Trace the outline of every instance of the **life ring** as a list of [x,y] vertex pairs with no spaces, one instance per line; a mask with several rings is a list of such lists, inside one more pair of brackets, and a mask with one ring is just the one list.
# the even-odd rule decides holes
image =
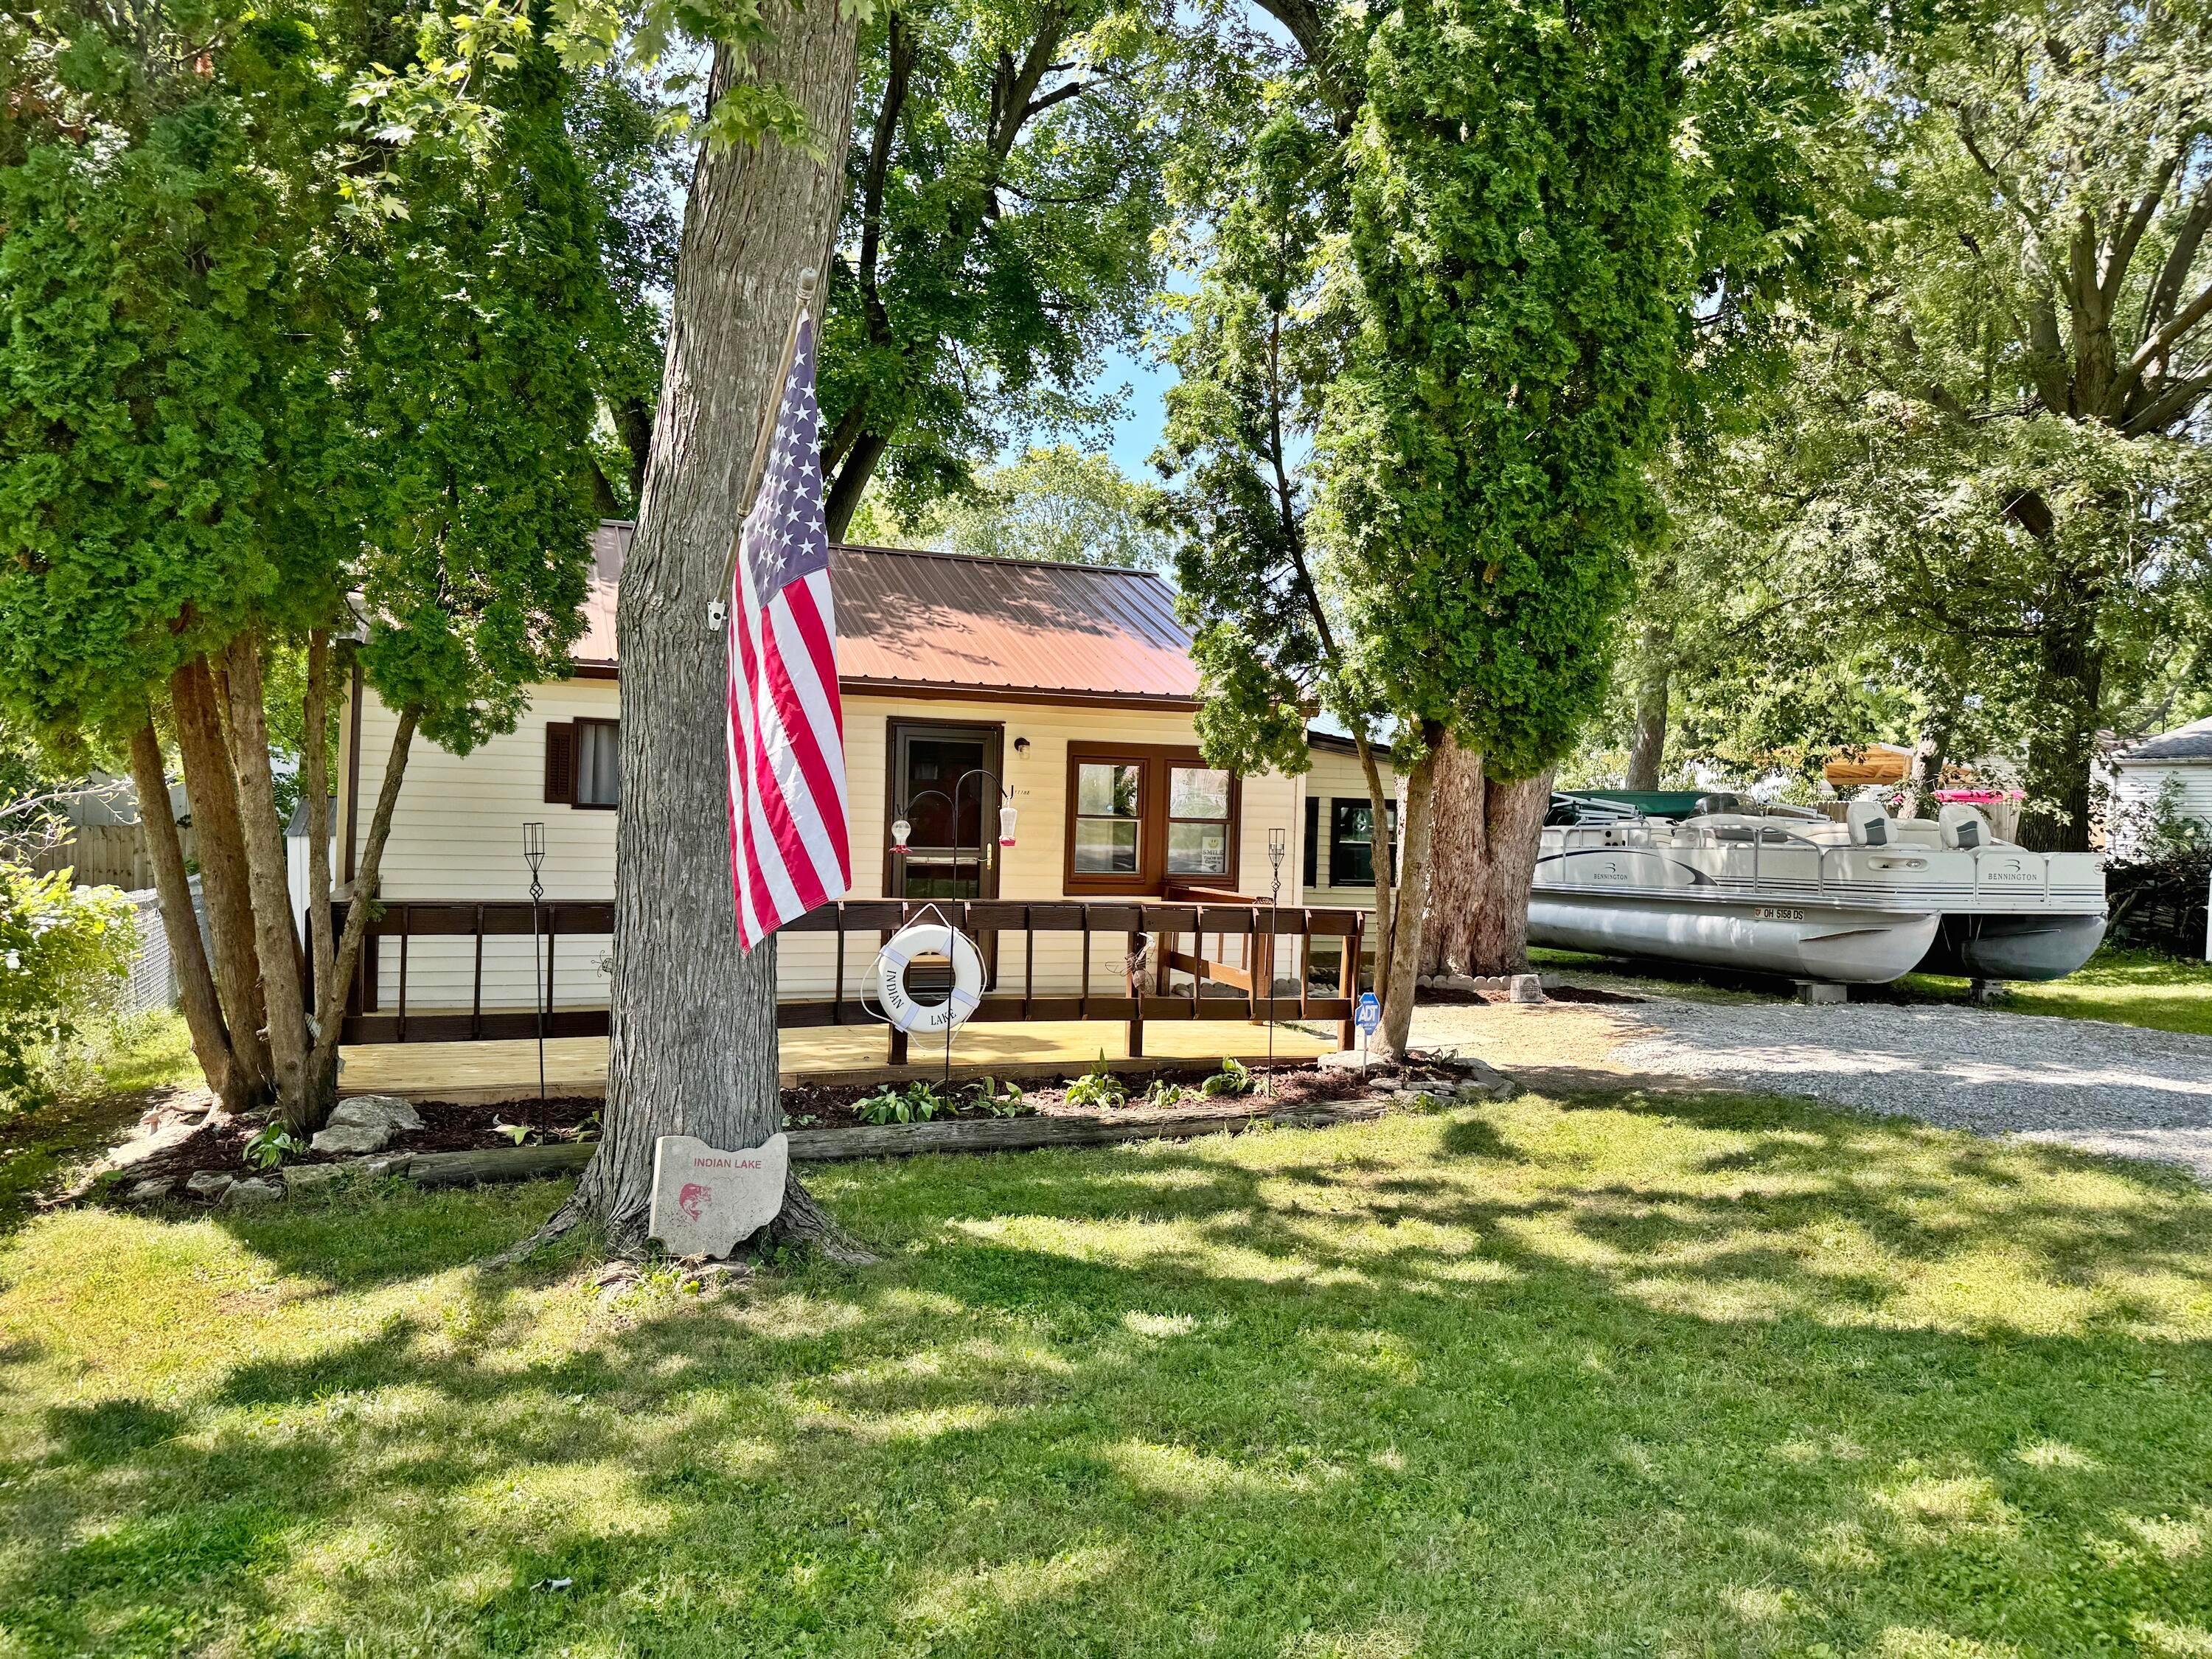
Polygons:
[[[965,935],[943,924],[914,923],[900,930],[879,951],[875,965],[878,1000],[890,1023],[903,1032],[944,1032],[963,1023],[980,1006],[984,967],[978,948]],[[949,995],[943,1002],[921,1003],[907,991],[905,973],[915,957],[936,955],[950,960],[954,981]]]

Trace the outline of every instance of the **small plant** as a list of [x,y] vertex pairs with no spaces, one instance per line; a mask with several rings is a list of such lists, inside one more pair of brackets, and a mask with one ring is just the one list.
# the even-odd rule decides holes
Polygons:
[[252,1167],[261,1170],[274,1169],[304,1150],[305,1143],[293,1134],[280,1122],[272,1121],[256,1133],[246,1143],[243,1152],[245,1161]]
[[997,1117],[1008,1118],[1024,1115],[1032,1110],[1026,1102],[1023,1091],[1010,1080],[1000,1088],[994,1079],[987,1077],[971,1087],[971,1106]]
[[491,1131],[506,1138],[515,1146],[524,1146],[534,1132],[529,1126],[495,1121]]
[[1187,1097],[1190,1091],[1185,1085],[1163,1079],[1155,1079],[1146,1092],[1140,1103],[1146,1106],[1163,1108],[1178,1104]]
[[1126,1088],[1119,1079],[1102,1066],[1080,1077],[1068,1086],[1066,1097],[1068,1105],[1085,1108],[1112,1109],[1125,1106],[1127,1098]]
[[818,1115],[809,1113],[794,1116],[786,1113],[782,1119],[781,1126],[786,1131],[794,1127],[804,1128],[814,1126],[820,1121]]
[[854,1110],[862,1122],[877,1126],[927,1121],[951,1110],[951,1103],[926,1080],[916,1080],[902,1091],[888,1085],[855,1103]]
[[1200,1085],[1201,1093],[1208,1097],[1235,1097],[1249,1095],[1255,1088],[1255,1081],[1250,1069],[1233,1057],[1224,1057],[1221,1070],[1207,1079]]

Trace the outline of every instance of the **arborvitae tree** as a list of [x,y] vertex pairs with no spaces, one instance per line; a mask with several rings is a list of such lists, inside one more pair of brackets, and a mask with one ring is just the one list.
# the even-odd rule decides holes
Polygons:
[[[142,793],[163,794],[161,727],[173,734],[194,808],[216,961],[205,977],[173,827],[161,812],[144,816],[197,1050],[211,1084],[238,1108],[272,1093],[288,1126],[313,1128],[334,1100],[339,1016],[413,732],[463,750],[514,722],[527,684],[563,672],[582,593],[592,503],[583,447],[592,409],[584,349],[605,301],[593,205],[562,131],[562,71],[525,28],[489,66],[478,94],[498,118],[469,141],[416,141],[392,125],[364,140],[347,95],[376,64],[439,57],[448,23],[432,12],[357,31],[356,13],[299,8],[173,14],[149,32],[90,15],[37,15],[9,42],[32,71],[0,141],[0,701],[54,740],[100,739],[129,750]],[[350,635],[369,684],[400,716],[385,792],[371,819],[342,937],[330,937],[327,869],[315,859],[310,1006],[288,893],[263,694],[273,660],[305,650],[304,732],[322,733]],[[325,815],[325,744],[303,744],[311,817]]]

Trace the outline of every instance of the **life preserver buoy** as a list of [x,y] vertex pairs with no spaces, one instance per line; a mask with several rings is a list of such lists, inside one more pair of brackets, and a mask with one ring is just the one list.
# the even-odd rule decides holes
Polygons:
[[[975,944],[961,933],[942,924],[913,923],[900,930],[879,951],[875,965],[878,1000],[888,1020],[902,1032],[942,1032],[963,1024],[979,1007],[983,980],[983,961]],[[915,958],[924,956],[941,956],[951,962],[953,981],[949,996],[942,1002],[921,1003],[908,993],[904,983],[907,969]]]

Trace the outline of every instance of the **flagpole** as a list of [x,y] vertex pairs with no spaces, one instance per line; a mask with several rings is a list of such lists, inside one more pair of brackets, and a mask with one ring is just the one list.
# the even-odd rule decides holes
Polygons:
[[709,602],[709,629],[720,632],[726,624],[726,605],[732,589],[744,522],[750,515],[760,489],[782,404],[784,386],[795,358],[799,328],[816,300],[820,283],[818,269],[808,266],[799,274],[797,299],[778,368],[769,385],[770,392],[764,403],[756,446],[736,522],[732,527],[729,553],[719,586]]

